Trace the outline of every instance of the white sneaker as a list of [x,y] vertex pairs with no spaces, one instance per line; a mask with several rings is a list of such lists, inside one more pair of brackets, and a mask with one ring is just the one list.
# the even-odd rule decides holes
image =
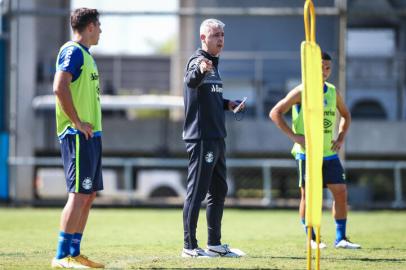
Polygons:
[[345,238],[339,241],[339,242],[335,244],[335,248],[352,249],[360,249],[361,247],[361,245],[354,243],[350,242],[347,238]]
[[220,245],[212,246],[208,245],[206,252],[209,256],[214,257],[225,257],[236,258],[241,257],[246,255],[245,253],[238,249],[230,249],[228,245],[226,244],[222,244],[224,245]]
[[[311,248],[313,249],[317,249],[317,242],[315,240],[311,240]],[[319,249],[325,249],[327,246],[325,243],[321,242],[319,244]]]
[[187,249],[183,248],[183,250],[181,254],[181,257],[186,258],[210,258],[211,256],[206,253],[203,249],[199,248],[191,249]]

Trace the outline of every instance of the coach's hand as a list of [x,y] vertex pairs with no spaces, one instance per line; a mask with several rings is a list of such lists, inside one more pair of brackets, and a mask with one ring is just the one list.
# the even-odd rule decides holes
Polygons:
[[212,61],[206,58],[202,58],[200,62],[199,66],[201,73],[205,73],[205,72],[209,71],[209,72],[213,70],[213,65]]
[[[228,110],[233,111],[235,107],[236,107],[242,102],[241,100],[237,100],[233,101],[230,100],[228,104]],[[245,104],[242,104],[238,111],[239,112],[243,111],[245,108]]]
[[89,123],[85,122],[81,122],[79,121],[78,123],[74,124],[74,127],[78,130],[83,133],[86,139],[87,140],[92,137],[93,137],[93,126]]

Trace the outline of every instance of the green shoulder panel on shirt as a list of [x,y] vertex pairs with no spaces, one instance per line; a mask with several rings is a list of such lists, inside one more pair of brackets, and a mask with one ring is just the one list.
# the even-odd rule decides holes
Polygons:
[[[96,64],[92,56],[78,44],[74,42],[67,42],[60,49],[57,59],[63,48],[73,45],[81,49],[84,58],[81,75],[75,81],[70,83],[70,89],[74,106],[81,121],[90,123],[93,127],[93,132],[102,131],[100,97],[99,76]],[[73,128],[73,124],[64,112],[57,98],[56,101],[56,112],[57,132],[58,136],[64,133],[66,129],[70,127]]]

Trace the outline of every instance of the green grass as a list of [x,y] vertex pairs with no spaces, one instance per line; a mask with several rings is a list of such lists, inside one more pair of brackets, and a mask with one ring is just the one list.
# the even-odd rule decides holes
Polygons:
[[[181,210],[111,209],[93,209],[91,213],[82,244],[82,252],[92,258],[106,263],[109,269],[151,269],[155,268],[178,269],[306,269],[305,237],[296,211],[281,211],[271,210],[263,211],[226,209],[223,220],[223,241],[246,252],[248,257],[236,259],[225,258],[207,259],[183,259],[179,256],[182,248],[183,234]],[[378,212],[351,212],[347,230],[352,239],[364,247],[360,250],[337,250],[332,247],[335,229],[330,213],[324,212],[322,228],[323,239],[328,245],[328,249],[321,251],[321,269],[406,269],[406,212],[397,212],[382,211]],[[61,209],[34,209],[0,208],[0,269],[49,269],[50,262],[55,252],[58,230],[58,226]],[[203,248],[207,237],[204,211],[202,211],[198,228],[198,238]]]

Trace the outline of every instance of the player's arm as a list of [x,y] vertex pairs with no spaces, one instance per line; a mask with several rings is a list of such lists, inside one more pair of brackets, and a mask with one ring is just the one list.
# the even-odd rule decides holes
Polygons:
[[301,95],[302,87],[303,86],[299,85],[287,94],[286,97],[279,101],[272,109],[269,114],[269,116],[279,129],[281,129],[293,142],[298,143],[304,147],[305,147],[305,141],[304,136],[295,134],[291,128],[287,123],[283,115],[287,113],[295,104],[301,104]]
[[198,57],[198,58],[193,59],[189,62],[185,76],[184,80],[188,87],[192,88],[196,88],[200,85],[204,78],[207,72],[211,71],[213,68],[212,62],[211,61],[207,59],[202,57]]
[[93,135],[92,128],[92,124],[88,123],[81,122],[78,115],[73,103],[72,97],[69,86],[72,79],[72,74],[68,72],[64,71],[57,71],[55,75],[53,87],[53,91],[57,98],[64,112],[69,118],[72,122],[75,128],[79,130],[84,134],[87,139]]
[[332,141],[332,150],[335,151],[339,151],[342,146],[344,142],[345,137],[349,129],[349,128],[351,121],[351,116],[349,111],[343,100],[343,99],[338,91],[336,91],[336,105],[340,115],[339,127],[337,139]]

